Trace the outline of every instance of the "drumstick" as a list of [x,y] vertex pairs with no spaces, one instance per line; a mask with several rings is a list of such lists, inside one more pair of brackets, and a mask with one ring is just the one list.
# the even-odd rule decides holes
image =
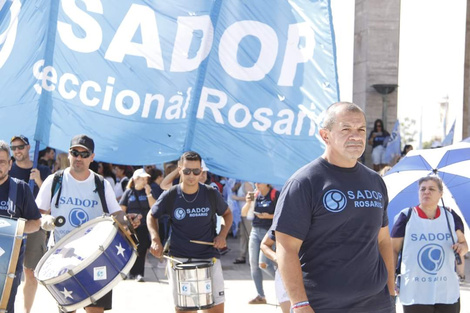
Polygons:
[[165,255],[163,255],[163,257],[175,262],[183,264],[181,263],[185,263],[169,256]]
[[213,247],[214,243],[213,242],[209,242],[196,240],[190,240],[191,243],[193,243],[207,245],[212,245]]

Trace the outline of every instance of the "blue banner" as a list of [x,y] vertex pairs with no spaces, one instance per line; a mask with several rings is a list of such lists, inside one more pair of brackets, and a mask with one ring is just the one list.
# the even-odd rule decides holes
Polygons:
[[339,98],[332,19],[329,1],[213,0],[159,1],[121,0],[118,5],[112,0],[7,0],[0,11],[0,115],[2,119],[0,138],[7,140],[14,134],[23,134],[48,146],[67,151],[70,140],[75,134],[84,133],[95,139],[96,159],[118,164],[140,165],[160,163],[176,159],[186,150],[195,150],[201,154],[212,171],[220,175],[253,181],[281,184],[298,168],[323,153],[323,144],[318,135],[318,127],[323,111]]

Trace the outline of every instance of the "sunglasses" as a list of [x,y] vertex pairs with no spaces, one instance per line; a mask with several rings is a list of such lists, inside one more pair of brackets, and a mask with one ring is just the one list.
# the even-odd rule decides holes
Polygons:
[[11,150],[13,151],[18,150],[16,149],[22,150],[24,149],[26,145],[24,143],[23,145],[11,146],[10,147]]
[[196,176],[201,174],[201,169],[197,168],[193,169],[187,168],[183,169],[182,170],[183,174],[186,175],[190,175],[191,172]]
[[91,153],[88,151],[82,151],[82,152],[75,150],[71,150],[69,151],[72,156],[76,158],[79,156],[82,158],[87,158],[91,156]]

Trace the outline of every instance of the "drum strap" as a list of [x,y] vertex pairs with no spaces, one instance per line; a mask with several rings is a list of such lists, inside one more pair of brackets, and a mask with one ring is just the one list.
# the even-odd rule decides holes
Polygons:
[[[93,191],[98,193],[102,207],[104,213],[108,214],[109,212],[105,196],[104,185],[104,177],[100,175],[93,172],[94,176],[95,185],[96,189]],[[51,200],[57,192],[57,196],[55,206],[57,209],[59,206],[59,201],[61,193],[63,176],[63,170],[58,170],[54,175],[52,184],[51,189]]]
[[8,200],[8,213],[12,216],[14,216],[16,212],[17,194],[17,183],[14,178],[10,177],[9,185]]

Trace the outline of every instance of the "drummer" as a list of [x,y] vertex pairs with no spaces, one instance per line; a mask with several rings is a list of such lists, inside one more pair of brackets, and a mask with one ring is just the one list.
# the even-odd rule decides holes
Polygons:
[[[12,178],[8,174],[12,164],[9,145],[4,141],[0,141],[0,216],[5,216],[11,218],[23,218],[27,220],[24,229],[24,233],[28,234],[38,231],[40,227],[40,221],[41,215],[36,204],[32,193],[28,185],[24,182],[20,180]],[[17,262],[15,277],[13,281],[7,306],[7,312],[14,313],[14,303],[18,287],[21,281],[21,276],[23,269],[23,262],[24,246],[22,245]],[[16,196],[14,191],[16,188]]]
[[[214,302],[214,306],[205,312],[220,313],[224,312],[224,285],[219,249],[226,247],[226,237],[233,220],[231,211],[219,192],[209,186],[199,183],[199,176],[202,175],[201,157],[198,153],[190,151],[185,153],[180,157],[179,165],[181,183],[164,192],[152,207],[147,217],[147,224],[151,237],[151,246],[150,251],[154,256],[161,258],[163,254],[163,249],[158,230],[158,219],[165,215],[170,216],[171,233],[170,237],[169,256],[181,262],[215,261],[212,267],[212,290]],[[183,308],[177,309],[177,292],[173,276],[172,262],[168,262],[169,281],[175,305],[175,312],[185,312]],[[215,214],[223,217],[226,227],[222,226],[219,235],[215,232],[216,223]]]
[[[48,230],[54,229],[54,239],[57,242],[77,227],[93,219],[101,216],[105,213],[116,215],[123,215],[124,213],[117,202],[112,185],[105,179],[101,179],[101,185],[99,186],[94,178],[96,174],[89,169],[90,164],[94,158],[94,143],[93,139],[85,135],[78,135],[72,138],[69,151],[69,156],[70,166],[63,171],[60,186],[55,186],[53,196],[51,191],[55,176],[60,174],[52,174],[45,180],[41,187],[36,200],[38,207],[42,210],[49,213],[53,218],[61,217],[64,223],[58,224],[54,227],[54,221],[44,222],[42,227]],[[84,308],[87,313],[99,313],[112,308],[112,290],[94,303]],[[101,202],[99,194],[99,188],[104,188],[104,203]],[[134,226],[135,228],[141,223],[136,219]]]

